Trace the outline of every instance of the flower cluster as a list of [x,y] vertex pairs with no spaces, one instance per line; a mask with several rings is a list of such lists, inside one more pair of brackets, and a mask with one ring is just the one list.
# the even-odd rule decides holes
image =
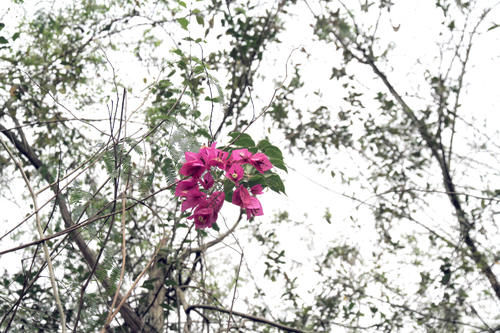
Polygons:
[[248,149],[234,149],[231,154],[216,148],[215,142],[209,147],[203,146],[198,153],[190,152],[185,152],[186,161],[180,169],[180,173],[187,178],[178,182],[175,191],[175,195],[183,199],[181,210],[185,211],[192,208],[193,212],[187,219],[193,219],[197,229],[211,227],[216,221],[220,210],[225,200],[225,192],[216,190],[218,186],[213,185],[222,183],[222,181],[214,179],[214,176],[222,175],[231,181],[236,188],[232,196],[232,203],[246,210],[247,218],[263,215],[262,205],[256,196],[263,193],[262,185],[258,184],[250,187],[250,192],[242,182],[245,178],[245,170],[243,165],[248,164],[254,167],[258,172],[263,173],[273,167],[267,156],[263,153],[252,154]]

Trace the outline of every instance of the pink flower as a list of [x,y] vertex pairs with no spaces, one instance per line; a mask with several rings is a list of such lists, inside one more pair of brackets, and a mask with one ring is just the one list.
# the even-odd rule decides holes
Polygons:
[[[180,170],[180,173],[185,176],[191,176],[195,178],[199,178],[203,173],[206,169],[205,165],[201,159],[197,158],[193,155],[188,155],[188,151],[185,154],[187,160],[183,165]],[[190,153],[193,154],[195,153]]]
[[220,191],[215,191],[209,198],[209,203],[215,210],[218,213],[222,207],[224,202],[225,196],[224,192]]
[[236,163],[242,163],[240,164],[250,163],[250,158],[252,157],[252,153],[250,152],[245,148],[241,149],[237,149],[233,151],[232,152],[229,160],[231,164]]
[[207,171],[200,181],[201,184],[205,190],[209,190],[214,184],[214,179],[210,171]]
[[250,195],[248,191],[244,186],[240,185],[238,189],[237,188],[233,194],[232,203],[241,207],[245,209],[247,214],[247,219],[253,216],[259,216],[263,215],[263,210],[260,202],[257,198]]
[[243,178],[244,172],[243,168],[238,164],[233,164],[227,169],[226,173],[226,177],[236,183],[236,184]]
[[255,195],[263,194],[263,189],[261,184],[258,184],[253,186],[252,185],[251,190],[252,194]]
[[228,153],[216,148],[215,149],[216,144],[215,142],[209,147],[202,147],[200,150],[200,156],[207,166],[212,167],[210,166],[215,166],[224,169],[225,165],[228,155]]
[[257,202],[258,206],[257,208],[248,208],[246,209],[247,219],[248,221],[251,217],[256,216],[262,216],[263,214],[263,210],[261,204],[259,200],[255,198],[256,202]]
[[185,199],[182,203],[181,210],[184,211],[190,208],[196,207],[196,206],[205,201],[206,195],[203,191],[202,193],[198,188],[194,188],[189,191],[185,194]]
[[199,153],[189,152],[184,152],[186,161],[200,160],[200,155]]
[[194,219],[196,229],[211,227],[216,221],[218,217],[218,214],[224,202],[224,193],[220,191],[216,191],[207,199],[203,200],[195,210],[192,216],[187,219]]
[[189,191],[193,189],[198,187],[198,185],[196,179],[191,178],[185,180],[179,181],[176,187],[175,192],[175,196],[184,197],[186,196]]
[[265,171],[269,170],[273,167],[267,156],[263,153],[256,153],[250,158],[250,162],[260,173],[264,173]]
[[192,216],[188,217],[188,219],[194,219],[195,227],[197,229],[201,229],[209,227],[211,227],[214,222],[215,222],[213,218],[213,209],[209,208],[197,208]]

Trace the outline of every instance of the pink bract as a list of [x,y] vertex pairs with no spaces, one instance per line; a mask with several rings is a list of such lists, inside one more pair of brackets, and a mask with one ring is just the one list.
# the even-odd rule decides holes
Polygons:
[[195,207],[201,203],[205,201],[206,195],[205,193],[200,191],[200,190],[196,188],[191,190],[185,195],[185,199],[182,203],[181,208],[182,211],[188,210],[187,209]]
[[251,189],[252,194],[255,195],[263,194],[263,188],[261,184],[259,184],[252,186]]
[[224,202],[224,193],[219,191],[215,191],[209,198],[202,201],[195,210],[193,214],[189,219],[194,219],[196,229],[211,227],[216,221],[218,217],[218,213],[220,210]]
[[195,178],[199,178],[203,173],[206,169],[205,165],[202,161],[198,159],[193,159],[195,160],[191,160],[184,163],[180,170],[180,173],[185,176],[191,176]]
[[233,164],[227,169],[226,174],[225,174],[227,178],[236,183],[236,184],[243,178],[244,172],[243,168],[238,164]]
[[209,147],[202,147],[200,150],[200,156],[207,166],[212,167],[210,166],[215,166],[219,168],[224,169],[228,155],[228,153],[216,148],[216,144],[215,142]]
[[265,171],[269,170],[273,167],[267,156],[263,153],[256,153],[250,158],[250,162],[260,173],[264,173]]
[[237,149],[232,151],[231,155],[229,160],[231,164],[235,163],[239,163],[243,164],[246,163],[250,163],[250,158],[252,157],[252,153],[247,150],[249,149],[244,148],[242,149]]
[[214,179],[210,171],[207,171],[204,176],[200,179],[200,182],[203,187],[205,190],[209,190],[214,184]]
[[247,219],[250,219],[250,217],[263,215],[262,207],[260,201],[255,197],[251,196],[246,188],[241,184],[238,189],[233,192],[232,203],[246,209],[247,215]]
[[185,197],[189,191],[193,189],[198,187],[198,185],[196,179],[191,178],[189,179],[183,180],[178,182],[175,191],[175,195],[181,197]]

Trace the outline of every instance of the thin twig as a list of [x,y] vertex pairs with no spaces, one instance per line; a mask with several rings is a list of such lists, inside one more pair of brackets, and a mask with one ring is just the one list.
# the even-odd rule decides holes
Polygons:
[[[66,333],[66,320],[64,310],[62,304],[60,300],[59,293],[54,273],[52,262],[48,248],[45,242],[43,241],[42,246],[46,262],[48,267],[50,279],[54,295],[55,300],[58,310],[60,314],[61,328],[63,333]],[[1,137],[0,138],[0,142],[16,165],[21,173],[23,178],[30,193],[33,203],[36,214],[35,217],[36,221],[36,225],[40,238],[44,238],[43,232],[38,211],[37,197],[31,186],[29,181],[21,165]]]

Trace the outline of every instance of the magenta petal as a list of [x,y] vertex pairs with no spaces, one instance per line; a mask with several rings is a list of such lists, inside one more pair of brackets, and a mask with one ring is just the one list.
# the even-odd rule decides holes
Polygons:
[[203,187],[207,190],[211,188],[214,184],[214,179],[210,171],[207,171],[203,177],[200,181]]
[[190,219],[194,219],[194,221],[196,229],[200,229],[204,228],[211,227],[214,222],[213,219],[213,209],[209,208],[198,208],[200,209],[196,209],[193,215],[188,218]]
[[199,160],[192,160],[184,163],[180,170],[180,173],[185,176],[191,176],[197,178],[201,176],[205,170],[206,168],[204,164]]
[[263,194],[263,188],[261,184],[256,184],[258,185],[255,185],[251,187],[251,191],[253,195]]
[[242,149],[237,149],[231,152],[230,161],[233,163],[242,163],[240,164],[250,163],[250,158],[252,157],[252,153],[247,150],[249,149],[244,148]]
[[204,201],[206,197],[206,194],[200,191],[200,190],[196,188],[191,190],[186,194],[186,199],[182,202],[181,209],[183,211],[187,210],[187,209],[195,207]]
[[250,162],[260,173],[264,173],[265,171],[269,170],[273,167],[267,156],[263,153],[257,153],[250,158]]
[[177,183],[177,185],[175,191],[175,196],[185,197],[189,191],[198,187],[196,179],[191,178],[189,179],[183,180]]
[[244,172],[243,168],[238,164],[233,164],[226,172],[226,174],[225,174],[227,178],[236,183],[237,183],[243,178]]
[[232,201],[233,204],[238,206],[242,206],[243,202],[241,198],[241,190],[243,187],[241,184],[240,187],[239,187],[233,192]]
[[186,161],[189,161],[200,160],[200,156],[199,153],[189,152],[184,152]]

